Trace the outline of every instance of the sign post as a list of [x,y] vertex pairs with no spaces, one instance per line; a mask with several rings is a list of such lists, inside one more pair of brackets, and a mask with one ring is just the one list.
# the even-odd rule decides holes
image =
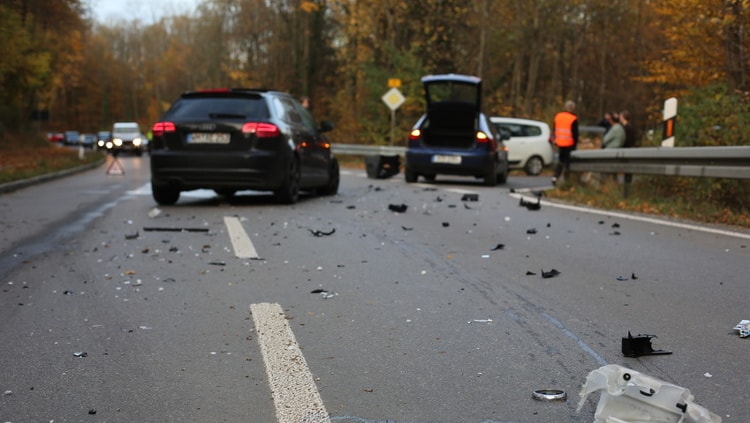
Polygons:
[[[405,98],[396,86],[392,86],[390,90],[381,97],[382,100],[391,111],[391,119],[390,142],[391,147],[394,143],[395,135],[395,111],[405,102]],[[389,85],[400,85],[400,80],[396,79],[389,79]]]
[[677,108],[678,100],[674,97],[665,100],[664,107],[663,117],[664,121],[663,136],[661,147],[674,147],[675,138],[674,134],[676,122]]

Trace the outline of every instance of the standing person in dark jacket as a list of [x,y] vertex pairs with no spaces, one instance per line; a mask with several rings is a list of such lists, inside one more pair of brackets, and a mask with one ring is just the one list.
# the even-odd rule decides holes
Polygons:
[[569,171],[570,157],[571,152],[575,150],[577,146],[579,138],[578,120],[575,111],[576,106],[575,102],[568,100],[564,106],[564,110],[555,115],[553,123],[553,132],[554,142],[558,149],[558,161],[552,182],[556,184],[559,178],[563,178],[567,177]]

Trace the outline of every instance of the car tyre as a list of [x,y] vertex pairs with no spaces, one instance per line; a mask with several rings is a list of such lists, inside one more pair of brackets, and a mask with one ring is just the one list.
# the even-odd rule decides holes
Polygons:
[[405,176],[405,181],[408,183],[416,183],[418,179],[418,174],[414,171],[410,169],[407,167],[404,172]]
[[486,186],[493,187],[497,185],[498,176],[497,169],[497,163],[494,161],[491,167],[485,174],[484,177],[484,185]]
[[507,181],[508,177],[508,173],[509,171],[507,166],[506,164],[501,172],[497,174],[497,183],[501,184],[505,184]]
[[544,166],[544,163],[541,157],[537,156],[531,156],[527,161],[524,167],[524,170],[527,175],[536,176],[540,174]]
[[168,184],[159,184],[152,181],[152,195],[155,201],[160,205],[174,205],[178,201],[180,194],[180,190]]
[[337,159],[333,158],[330,163],[328,171],[329,177],[327,185],[322,188],[318,191],[320,195],[331,196],[337,194],[340,182],[340,168]]
[[288,172],[283,182],[279,188],[274,191],[274,195],[279,202],[285,204],[293,204],[298,201],[299,197],[301,174],[298,159],[295,157],[290,160]]
[[425,180],[429,182],[435,182],[436,178],[436,174],[427,174],[425,175],[424,176]]

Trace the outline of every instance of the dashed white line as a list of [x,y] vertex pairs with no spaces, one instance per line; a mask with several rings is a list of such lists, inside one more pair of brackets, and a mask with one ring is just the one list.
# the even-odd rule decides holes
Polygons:
[[331,421],[295,337],[280,305],[275,303],[250,304],[250,310],[252,314],[276,410],[277,423],[330,423]]
[[239,258],[255,259],[259,258],[256,250],[249,237],[245,231],[239,219],[235,217],[224,216],[224,221],[236,255]]

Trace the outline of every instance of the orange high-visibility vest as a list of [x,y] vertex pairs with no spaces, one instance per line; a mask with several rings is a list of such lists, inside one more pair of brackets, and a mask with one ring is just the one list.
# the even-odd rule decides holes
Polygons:
[[559,147],[570,147],[575,145],[575,141],[573,135],[573,129],[572,131],[573,124],[577,119],[576,115],[567,111],[563,111],[556,114],[554,118],[554,134],[555,144]]

